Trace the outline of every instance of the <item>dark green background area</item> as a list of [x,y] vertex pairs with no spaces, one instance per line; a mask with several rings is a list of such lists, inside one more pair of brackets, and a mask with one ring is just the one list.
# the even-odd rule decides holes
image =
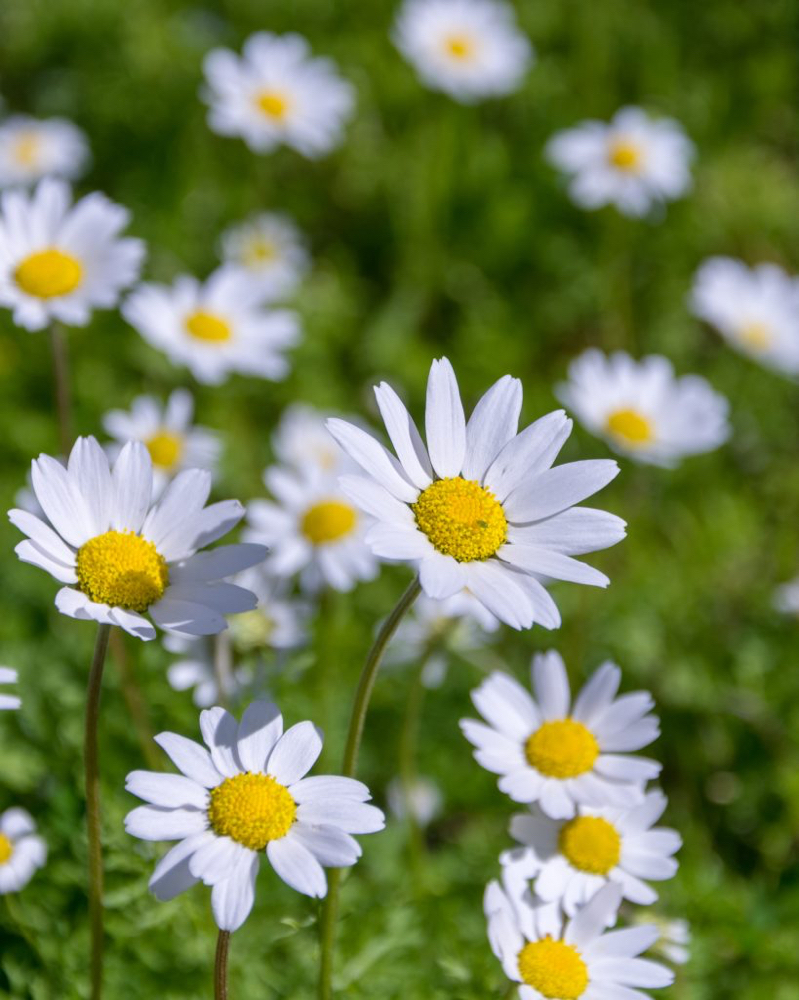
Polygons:
[[[558,633],[503,631],[498,643],[470,663],[453,661],[445,686],[427,699],[419,766],[443,787],[446,811],[432,830],[423,873],[413,877],[402,823],[363,841],[364,858],[345,884],[338,970],[341,995],[356,999],[475,1000],[504,995],[505,980],[487,945],[481,902],[484,883],[495,875],[513,806],[473,761],[456,721],[471,710],[467,693],[496,663],[524,678],[532,652],[553,646],[562,651],[575,686],[606,656],[620,662],[626,690],[646,686],[658,700],[664,734],[650,752],[663,760],[669,822],[685,837],[680,874],[662,890],[662,912],[691,920],[694,959],[664,995],[681,1000],[794,1000],[799,979],[797,831],[799,827],[797,624],[772,610],[773,589],[797,571],[799,411],[796,385],[739,357],[689,315],[685,303],[693,272],[704,256],[721,253],[797,267],[797,4],[791,0],[682,2],[543,0],[516,5],[539,58],[518,95],[469,109],[423,89],[388,41],[393,4],[296,0],[291,4],[240,2],[198,6],[163,0],[7,0],[0,9],[0,88],[8,110],[72,117],[89,135],[95,163],[79,190],[101,189],[133,210],[132,231],[150,245],[146,277],[168,281],[184,269],[204,276],[216,265],[215,242],[221,229],[258,208],[288,211],[309,235],[316,266],[296,301],[306,330],[289,379],[280,385],[234,377],[221,388],[196,387],[111,312],[69,335],[78,430],[100,434],[102,413],[146,390],[162,395],[179,383],[195,388],[200,422],[223,430],[227,446],[217,494],[247,500],[262,493],[260,478],[280,411],[294,399],[375,418],[370,385],[391,380],[421,417],[429,359],[445,353],[453,360],[468,404],[506,371],[523,378],[526,422],[556,406],[552,388],[585,345],[667,354],[681,372],[700,372],[731,400],[733,435],[728,447],[669,472],[622,462],[622,474],[595,502],[629,520],[629,539],[590,560],[613,578],[607,593],[564,584],[553,588],[565,621]],[[0,661],[20,669],[23,712],[0,719],[0,807],[23,803],[35,816],[51,848],[51,861],[22,894],[0,900],[0,996],[36,1000],[85,996],[86,931],[81,753],[83,696],[94,631],[54,612],[55,582],[13,556],[17,532],[0,527]],[[116,667],[109,665],[101,728],[108,880],[108,998],[178,1000],[209,997],[214,932],[206,889],[160,905],[147,895],[146,880],[163,848],[128,839],[121,819],[135,801],[122,790],[126,772],[146,765],[128,719]],[[299,30],[356,85],[359,105],[340,149],[316,163],[285,149],[265,158],[208,131],[199,94],[202,54],[217,44],[236,48],[254,29]],[[549,135],[588,116],[607,117],[627,102],[676,117],[698,145],[694,192],[653,222],[573,208],[541,151]],[[269,686],[291,722],[311,716],[328,729],[323,769],[337,768],[352,688],[374,625],[396,600],[409,573],[393,568],[352,595],[332,595],[311,647],[279,666],[268,660]],[[263,865],[255,910],[231,946],[231,997],[312,997],[316,963],[315,904],[289,890]],[[32,456],[57,450],[47,336],[15,329],[6,311],[0,315],[0,491],[10,507]],[[397,741],[410,675],[394,671],[379,681],[365,740],[362,771],[380,804],[397,766]],[[197,733],[190,696],[170,691],[164,675],[170,658],[159,645],[125,642],[155,728]],[[577,428],[562,458],[604,457],[605,446]]]

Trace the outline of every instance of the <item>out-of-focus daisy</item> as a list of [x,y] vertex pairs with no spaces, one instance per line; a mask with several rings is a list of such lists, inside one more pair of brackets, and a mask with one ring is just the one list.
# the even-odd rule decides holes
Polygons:
[[[658,790],[647,794],[642,803],[627,809],[579,807],[577,816],[567,820],[551,820],[534,804],[527,812],[513,815],[510,833],[534,859],[537,869],[533,884],[535,895],[545,902],[559,901],[568,916],[588,902],[595,892],[608,882],[619,883],[625,898],[636,904],[648,905],[657,900],[657,893],[643,880],[664,880],[673,877],[679,864],[672,856],[681,847],[681,838],[674,830],[652,827],[666,808],[667,798]],[[519,852],[515,850],[503,855],[502,861],[516,861]]]
[[[9,710],[18,709],[21,705],[21,699],[17,696],[0,691],[0,710]],[[18,679],[18,674],[16,670],[5,666],[0,666],[0,684],[16,684]]]
[[302,645],[307,639],[310,608],[307,602],[288,593],[284,582],[271,575],[266,566],[261,564],[241,574],[237,579],[237,583],[254,593],[258,601],[257,608],[236,617],[231,623],[233,640],[236,647],[243,651],[267,648],[279,650],[289,650]]
[[59,179],[45,178],[30,195],[22,190],[6,190],[0,199],[0,305],[12,309],[14,323],[31,331],[41,329],[55,319],[76,327],[88,324],[92,309],[114,307],[123,289],[136,280],[145,251],[143,241],[118,236],[129,222],[129,212],[96,191],[72,205],[70,186]]
[[57,176],[71,180],[77,178],[83,172],[90,154],[84,133],[70,121],[59,118],[41,120],[25,115],[13,115],[0,124],[0,187],[32,184],[47,176]]
[[729,405],[725,397],[714,391],[708,382],[700,376],[688,375],[676,379],[671,362],[665,357],[653,355],[637,361],[621,350],[607,357],[597,349],[589,349],[569,365],[569,382],[559,385],[557,396],[578,418],[589,431],[604,438],[617,451],[641,462],[673,467],[682,457],[715,449],[728,438],[730,431],[727,419]]
[[159,496],[170,479],[179,471],[186,468],[199,468],[214,471],[221,448],[218,434],[214,431],[193,424],[194,403],[191,393],[183,389],[177,389],[171,393],[165,406],[152,396],[145,395],[134,398],[129,411],[111,410],[103,416],[103,427],[121,445],[131,440],[141,441],[148,448],[153,464],[154,496]]
[[185,691],[191,689],[194,703],[198,708],[207,708],[220,701],[231,701],[246,685],[250,679],[249,671],[244,668],[237,668],[220,672],[215,669],[214,657],[215,653],[212,641],[206,637],[193,637],[167,633],[163,639],[163,646],[167,651],[180,657],[167,668],[167,679],[174,691]]
[[561,655],[550,651],[532,658],[532,682],[535,698],[513,678],[502,672],[493,672],[472,694],[472,702],[488,724],[464,719],[460,724],[466,738],[477,748],[474,757],[486,769],[501,776],[498,787],[516,802],[538,803],[545,814],[554,819],[572,819],[581,805],[627,807],[643,802],[643,784],[659,775],[660,763],[630,754],[652,742],[659,734],[658,719],[649,713],[654,703],[648,692],[635,692],[616,697],[622,673],[616,665],[606,662],[595,672],[572,703],[568,679]]
[[518,88],[533,59],[533,50],[528,40],[518,29],[513,8],[501,0],[405,0],[397,18],[393,34],[396,47],[412,63],[423,82],[432,89],[442,91],[459,101],[468,103],[509,94]]
[[265,298],[276,299],[288,296],[293,292],[309,268],[309,258],[302,235],[292,220],[285,215],[274,213],[262,213],[226,230],[221,236],[221,250],[224,261],[249,271],[258,283]]
[[329,59],[312,57],[307,41],[297,34],[278,35],[259,31],[246,40],[241,57],[226,48],[210,51],[203,62],[206,81],[203,97],[210,107],[208,122],[211,129],[220,135],[241,137],[254,152],[267,153],[284,143],[310,159],[325,154],[340,142],[343,127],[353,108],[355,95],[352,86],[340,77],[334,63]]
[[198,381],[208,384],[221,384],[232,371],[278,381],[287,375],[290,365],[282,353],[300,340],[297,316],[291,311],[267,309],[263,304],[263,293],[251,276],[240,268],[225,266],[218,269],[203,283],[190,276],[179,277],[172,285],[142,284],[128,297],[122,308],[124,317],[152,345],[166,354],[173,363],[187,366]]
[[384,382],[375,389],[378,405],[398,460],[363,429],[336,418],[327,421],[332,434],[368,476],[343,475],[340,480],[343,491],[379,522],[368,532],[367,541],[379,558],[409,562],[418,567],[420,583],[426,595],[439,601],[467,589],[496,617],[515,628],[529,628],[535,622],[552,629],[560,625],[558,608],[540,581],[541,576],[600,586],[609,583],[607,576],[571,557],[613,545],[624,536],[624,521],[606,512],[574,507],[607,484],[619,473],[616,462],[605,460],[582,461],[551,467],[573,425],[561,410],[551,413],[517,434],[523,392],[520,381],[505,375],[479,400],[467,424],[453,368],[445,359],[433,362],[428,381],[424,444],[413,420],[394,390]]
[[724,257],[714,257],[705,261],[697,271],[690,297],[690,306],[693,313],[711,325],[736,349],[769,367],[794,375],[799,372],[799,282],[776,265],[764,263],[750,268],[740,260]]
[[620,887],[609,883],[555,933],[546,933],[536,925],[534,909],[516,907],[495,881],[487,889],[484,904],[491,947],[509,979],[520,984],[519,1000],[645,1000],[646,995],[638,990],[669,986],[675,977],[670,970],[656,962],[638,957],[657,939],[658,931],[653,925],[610,931],[604,929],[614,922],[620,899]]
[[660,933],[656,942],[651,946],[650,951],[674,964],[679,965],[685,964],[690,958],[690,923],[683,919],[674,919],[666,918],[654,911],[636,909],[629,916],[629,922],[636,927],[642,924],[654,924]]
[[127,789],[149,804],[130,811],[125,822],[127,832],[144,840],[180,840],[158,863],[149,884],[157,899],[168,900],[200,881],[212,886],[212,907],[219,929],[234,931],[245,921],[253,905],[257,872],[264,852],[275,872],[291,887],[311,897],[325,897],[327,886],[323,868],[352,866],[362,853],[352,834],[376,833],[385,826],[382,811],[367,803],[371,795],[364,784],[349,778],[329,776],[305,777],[322,750],[322,737],[312,722],[299,722],[284,733],[282,716],[275,705],[257,700],[245,710],[240,723],[218,706],[200,714],[200,727],[206,748],[175,733],[163,733],[155,738],[180,771],[181,775],[134,771],[127,777]]
[[125,444],[111,470],[107,456],[93,437],[77,439],[66,467],[45,454],[32,462],[32,484],[48,522],[18,508],[9,512],[10,521],[28,537],[14,549],[21,560],[43,568],[64,585],[55,598],[57,609],[71,617],[119,626],[143,640],[155,638],[155,627],[144,616],[146,612],[159,627],[191,635],[214,634],[228,627],[224,615],[253,609],[257,600],[253,594],[224,580],[262,560],[266,553],[262,546],[242,544],[222,546],[206,552],[198,551],[229,532],[245,514],[240,502],[231,499],[205,506],[211,489],[211,474],[204,470],[183,470],[172,480],[156,504],[152,504],[153,474],[149,451],[140,441]]
[[788,614],[799,615],[799,576],[793,580],[786,583],[777,588],[774,598],[774,605],[778,610]]
[[618,111],[610,123],[592,120],[556,134],[547,144],[546,155],[553,164],[571,178],[569,187],[570,197],[581,207],[593,210],[612,203],[625,215],[636,217],[646,215],[653,206],[679,198],[691,187],[690,165],[694,152],[693,145],[677,122],[670,119],[652,119],[641,108],[627,107]]
[[26,886],[37,870],[45,864],[47,856],[47,848],[43,839],[36,834],[36,826],[31,816],[23,808],[13,807],[0,814],[0,894],[19,891]]
[[405,782],[398,777],[392,779],[387,786],[386,797],[389,808],[396,818],[402,820],[410,814],[415,822],[421,827],[427,827],[441,811],[443,799],[440,788],[430,778],[418,777],[407,788]]
[[272,438],[273,448],[277,457],[283,464],[306,473],[332,476],[344,471],[350,461],[331,434],[326,425],[326,418],[308,404],[299,403],[288,406],[282,415],[277,429]]

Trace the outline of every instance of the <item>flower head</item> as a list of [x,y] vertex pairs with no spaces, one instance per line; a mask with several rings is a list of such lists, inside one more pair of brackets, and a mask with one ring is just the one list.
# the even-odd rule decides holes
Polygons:
[[643,924],[651,924],[657,927],[660,935],[649,950],[653,953],[676,965],[686,964],[690,957],[690,944],[691,936],[689,922],[683,919],[673,919],[667,918],[652,910],[641,911],[636,909],[630,916],[630,923],[634,926],[639,926]]
[[316,476],[334,476],[353,469],[351,461],[330,433],[326,425],[326,418],[310,405],[297,403],[287,407],[282,414],[277,429],[272,437],[273,450],[280,462],[305,475]]
[[77,178],[84,170],[89,157],[88,145],[84,133],[70,121],[59,118],[41,120],[25,115],[13,115],[0,124],[0,187],[20,186],[32,184],[47,176],[57,176],[70,180]]
[[[21,700],[18,696],[4,692],[0,692],[0,710],[11,710],[20,708],[21,704]],[[0,666],[0,684],[16,684],[18,677],[17,671],[11,668],[4,666]]]
[[207,637],[192,637],[175,633],[167,633],[163,638],[163,647],[170,653],[179,657],[167,667],[167,679],[171,688],[177,691],[192,689],[193,702],[199,708],[208,708],[220,700],[230,701],[235,698],[251,679],[251,672],[243,667],[218,670],[213,642]]
[[306,641],[308,634],[308,624],[311,608],[305,600],[291,595],[284,582],[270,573],[267,564],[263,563],[242,573],[237,579],[237,583],[254,593],[258,601],[257,607],[251,611],[236,617],[232,623],[232,634],[234,645],[243,652],[262,649],[289,650],[299,647]]
[[36,834],[36,827],[32,818],[24,809],[16,807],[7,810],[0,815],[0,894],[19,891],[29,882],[37,870],[45,864],[47,856],[47,848],[43,839]]
[[297,226],[285,215],[274,213],[261,213],[224,232],[221,238],[221,249],[224,262],[247,270],[259,285],[265,298],[272,300],[284,298],[293,292],[309,267],[309,259],[304,240]]

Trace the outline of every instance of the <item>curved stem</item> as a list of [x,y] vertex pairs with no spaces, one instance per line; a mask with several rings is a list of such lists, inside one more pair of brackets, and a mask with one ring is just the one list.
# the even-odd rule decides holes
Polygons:
[[102,856],[98,744],[98,723],[102,678],[111,627],[107,624],[99,624],[88,684],[85,726],[84,752],[89,873],[90,964],[90,997],[94,1000],[99,1000],[102,988],[103,938],[103,865]]
[[228,955],[229,951],[230,933],[229,931],[220,930],[218,936],[216,950],[214,976],[214,1000],[227,1000],[228,996],[227,981]]
[[[416,577],[408,587],[389,616],[383,623],[368,654],[361,673],[351,715],[341,774],[346,777],[354,777],[367,710],[378,670],[386,648],[404,615],[411,607],[422,589]],[[320,925],[321,950],[318,995],[320,1000],[330,1000],[332,992],[333,958],[341,869],[331,869],[328,874],[328,891],[322,905]]]
[[72,414],[67,345],[64,329],[58,322],[53,322],[50,329],[52,354],[53,358],[54,376],[61,451],[64,458],[69,455],[74,440],[72,426]]

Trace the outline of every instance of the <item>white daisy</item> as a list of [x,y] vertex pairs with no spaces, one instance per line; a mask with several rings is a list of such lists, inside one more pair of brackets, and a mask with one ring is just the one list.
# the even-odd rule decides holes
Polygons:
[[765,365],[792,375],[799,373],[799,279],[793,278],[776,265],[763,263],[751,268],[741,261],[726,257],[713,257],[704,262],[696,273],[689,303],[693,313],[714,327],[736,349]]
[[293,292],[309,268],[309,258],[304,239],[294,222],[285,215],[274,213],[263,213],[252,217],[241,224],[226,230],[221,236],[221,253],[224,261],[249,271],[258,283],[265,298],[272,300],[288,296]]
[[556,134],[546,145],[546,155],[553,164],[571,178],[569,189],[572,200],[581,207],[593,210],[612,203],[625,215],[636,217],[646,215],[653,206],[679,198],[691,187],[690,163],[694,154],[694,147],[677,122],[670,119],[652,119],[640,108],[626,107],[618,111],[610,123],[592,120]]
[[77,178],[85,169],[89,156],[88,145],[84,133],[70,121],[59,118],[41,120],[25,115],[13,115],[0,124],[0,187],[32,184],[47,176],[57,176],[71,180]]
[[312,722],[302,722],[283,732],[283,718],[275,705],[259,700],[245,710],[240,723],[218,706],[200,714],[200,728],[207,748],[174,733],[162,733],[155,739],[177,767],[181,775],[135,771],[127,776],[127,789],[149,804],[130,811],[124,822],[128,833],[145,840],[179,840],[157,865],[149,886],[159,900],[168,900],[200,881],[212,886],[212,909],[221,930],[235,931],[245,921],[253,905],[256,878],[263,851],[278,876],[295,890],[313,897],[324,897],[327,889],[324,867],[350,867],[360,856],[361,848],[351,835],[377,832],[385,826],[382,811],[367,803],[370,797],[367,787],[354,779],[330,776],[304,777],[321,753],[322,737]]
[[666,918],[651,910],[635,910],[630,916],[630,923],[635,926],[648,923],[656,926],[659,932],[659,936],[656,942],[650,947],[651,952],[677,965],[685,964],[690,959],[690,951],[689,947],[691,938],[689,922],[683,919],[672,919]]
[[330,59],[312,57],[307,41],[297,34],[276,35],[268,32],[259,32],[246,39],[241,58],[228,49],[214,49],[205,57],[204,68],[207,84],[202,95],[210,107],[208,122],[211,129],[220,135],[241,137],[253,152],[267,153],[284,143],[310,159],[323,155],[339,144],[344,124],[352,112],[355,96],[353,87],[341,77]]
[[400,820],[405,819],[409,813],[420,827],[426,827],[440,814],[443,801],[441,790],[435,782],[428,778],[418,776],[407,789],[405,782],[398,777],[392,779],[387,786],[386,793],[387,804],[395,817]]
[[462,103],[471,103],[486,98],[504,96],[518,89],[534,58],[534,52],[528,40],[518,29],[513,8],[501,0],[405,0],[398,14],[393,33],[394,43],[407,60],[411,62],[422,80],[428,87],[445,93]]
[[571,557],[615,544],[624,536],[624,521],[606,512],[573,507],[611,481],[619,473],[617,463],[606,460],[584,461],[551,467],[573,426],[562,411],[552,412],[517,434],[522,398],[521,382],[505,375],[480,399],[467,424],[453,368],[446,359],[432,363],[427,389],[426,448],[413,420],[394,390],[384,382],[375,389],[378,405],[399,461],[365,431],[338,418],[327,421],[335,438],[368,475],[341,477],[342,490],[378,521],[366,538],[377,557],[416,564],[423,591],[439,601],[467,589],[497,618],[516,628],[529,628],[535,621],[548,628],[559,627],[560,615],[540,576],[606,587],[608,577]]
[[243,651],[267,648],[278,650],[287,650],[297,648],[307,641],[311,608],[307,602],[288,593],[284,582],[272,576],[264,563],[240,574],[236,582],[256,595],[258,603],[256,608],[236,617],[232,622],[232,635],[235,646]]
[[251,673],[246,668],[235,668],[220,675],[215,668],[214,657],[215,653],[213,641],[206,637],[191,637],[174,633],[166,633],[161,642],[167,651],[180,657],[167,668],[167,680],[172,689],[180,692],[192,689],[193,702],[199,708],[207,708],[222,700],[229,701],[237,697],[241,691],[251,680]]
[[[0,710],[11,710],[20,708],[21,704],[21,699],[17,696],[0,691]],[[18,679],[18,674],[16,670],[5,666],[0,666],[0,684],[16,684]]]
[[43,839],[36,834],[36,827],[32,818],[24,809],[16,807],[7,810],[0,815],[0,894],[19,891],[26,886],[37,870],[45,864],[47,856],[47,848]]
[[561,928],[547,932],[538,926],[533,908],[518,908],[503,892],[497,883],[491,883],[486,892],[484,907],[488,923],[488,934],[492,949],[509,979],[520,984],[519,1000],[644,1000],[648,996],[639,989],[661,988],[672,984],[674,976],[670,970],[656,962],[638,957],[657,939],[658,929],[652,925],[606,932],[606,927],[614,922],[620,899],[620,888],[612,883],[605,886]]
[[278,427],[272,438],[273,449],[277,458],[284,464],[304,473],[334,475],[352,468],[349,459],[327,429],[326,418],[311,406],[298,402],[286,408],[281,416]]
[[111,470],[107,456],[93,437],[77,439],[66,468],[47,454],[32,462],[32,485],[49,523],[19,508],[9,511],[9,520],[28,537],[14,549],[21,560],[43,568],[65,586],[56,594],[56,608],[70,617],[116,625],[143,639],[154,639],[155,627],[143,616],[146,612],[159,627],[191,635],[215,634],[227,627],[224,615],[252,609],[257,601],[252,593],[223,580],[262,560],[266,553],[260,545],[227,545],[205,552],[198,552],[230,531],[245,514],[240,502],[231,499],[205,506],[211,487],[211,474],[204,470],[184,470],[174,478],[156,504],[152,505],[152,464],[148,450],[141,442],[126,443]]
[[129,222],[129,212],[96,191],[72,205],[70,187],[66,182],[50,177],[40,182],[32,194],[17,189],[4,192],[0,201],[0,305],[12,309],[14,323],[31,331],[41,329],[55,319],[74,326],[87,325],[93,308],[110,308],[115,306],[121,291],[137,279],[145,249],[143,242],[132,238],[120,238],[119,233]]
[[[597,890],[608,882],[619,883],[625,898],[636,904],[649,905],[658,899],[657,893],[644,880],[664,880],[673,877],[679,864],[672,856],[681,847],[681,838],[674,830],[652,827],[666,808],[667,800],[661,791],[647,793],[642,803],[626,809],[579,807],[576,816],[568,820],[552,820],[533,804],[527,812],[513,815],[509,833],[525,847],[522,852],[530,855],[536,866],[533,887],[536,896],[546,902],[560,902],[566,914],[572,917],[579,906],[585,905]],[[502,863],[518,861],[519,849],[504,853]]]
[[539,803],[544,813],[554,819],[572,819],[581,805],[627,807],[643,802],[643,784],[659,775],[660,763],[630,754],[652,742],[659,734],[658,718],[648,713],[654,704],[648,692],[635,692],[616,697],[622,673],[616,665],[606,662],[596,671],[571,704],[569,683],[562,657],[553,651],[533,657],[531,673],[535,699],[522,685],[505,673],[493,672],[472,694],[472,702],[489,725],[472,720],[461,720],[462,733],[477,748],[474,757],[486,769],[501,776],[498,787],[516,802]]
[[569,365],[569,381],[557,387],[556,396],[572,411],[589,431],[605,439],[613,449],[638,461],[664,466],[674,466],[682,457],[716,449],[729,437],[728,401],[700,376],[688,375],[676,379],[671,362],[666,357],[651,355],[637,361],[624,352],[618,351],[609,356],[590,348]]
[[774,599],[774,605],[776,609],[787,614],[799,615],[799,576],[777,588]]
[[229,265],[217,269],[203,284],[191,276],[180,276],[172,285],[142,284],[130,295],[122,307],[123,316],[152,345],[165,353],[174,364],[186,365],[199,382],[215,385],[221,384],[232,371],[278,381],[286,376],[290,366],[283,353],[299,341],[299,327],[295,314],[286,310],[272,310],[264,307],[262,291],[247,272]]

